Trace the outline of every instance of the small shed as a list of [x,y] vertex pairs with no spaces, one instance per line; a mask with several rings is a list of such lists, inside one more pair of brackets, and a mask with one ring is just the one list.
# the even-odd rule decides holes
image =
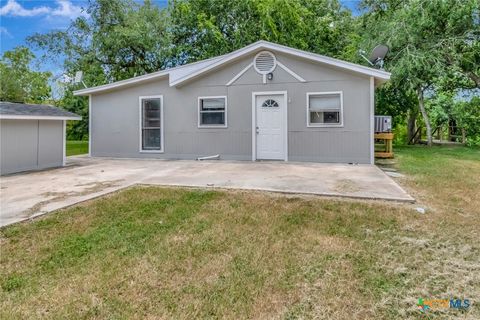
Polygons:
[[25,104],[21,103],[0,102],[0,174],[2,175],[31,170],[36,170],[61,166],[65,165],[66,154],[65,150],[66,142],[66,120],[80,120],[81,117],[73,113],[48,105]]

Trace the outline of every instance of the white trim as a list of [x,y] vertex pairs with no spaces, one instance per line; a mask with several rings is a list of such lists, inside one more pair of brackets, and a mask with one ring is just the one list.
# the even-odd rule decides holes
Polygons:
[[61,121],[63,122],[62,126],[63,130],[63,155],[62,166],[65,166],[66,164],[66,120]]
[[[212,129],[213,128],[218,128],[223,129],[228,128],[228,120],[227,107],[228,103],[227,100],[227,96],[199,96],[197,101],[197,128],[201,129],[208,128]],[[200,100],[205,99],[214,99],[217,98],[223,98],[225,101],[225,112],[224,110],[225,116],[225,124],[223,125],[201,125],[200,122]]]
[[102,91],[115,88],[148,80],[169,76],[171,72],[174,72],[186,68],[195,66],[199,64],[223,58],[225,55],[215,57],[183,65],[162,70],[148,74],[143,75],[135,77],[128,79],[122,80],[107,84],[78,90],[73,92],[74,94],[79,96]]
[[[276,57],[272,52],[265,50],[258,52],[255,56],[253,60],[253,65],[256,72],[265,76],[265,75],[274,71],[276,67],[277,61]],[[270,55],[273,59],[273,66],[270,70],[266,71],[262,71],[258,69],[256,65],[256,61],[259,55],[261,55],[262,54],[266,54]]]
[[284,103],[285,107],[284,114],[284,125],[285,129],[284,136],[284,161],[288,161],[288,102],[287,91],[267,91],[263,92],[252,92],[252,161],[257,161],[256,146],[256,97],[263,95],[284,95]]
[[91,157],[92,153],[91,154],[92,148],[92,106],[92,95],[88,95],[88,111],[89,109],[88,117],[89,115],[88,124],[88,132],[89,136],[88,147],[88,156]]
[[[344,69],[374,77],[378,79],[380,83],[390,79],[391,74],[388,72],[324,56],[276,44],[261,40],[238,50],[225,55],[189,64],[148,74],[137,77],[99,86],[74,91],[74,96],[90,94],[141,82],[166,76],[169,76],[169,85],[174,86],[220,66],[231,61],[235,61],[243,56],[261,49],[266,50],[270,50],[288,54],[316,62],[322,63]],[[197,64],[206,62],[210,60],[215,61],[202,68],[196,69],[173,81],[170,75],[185,67],[191,67]]]
[[50,116],[30,115],[14,115],[2,114],[4,115],[0,115],[0,119],[11,120],[57,120],[61,121],[66,120],[81,120],[82,118],[78,116]]
[[249,64],[236,75],[228,82],[227,82],[226,86],[230,86],[231,85],[237,80],[253,66],[253,62]]
[[375,154],[374,133],[374,127],[375,105],[375,101],[374,103],[375,95],[375,90],[374,77],[370,77],[370,132],[369,136],[370,140],[370,162],[372,165],[375,163],[374,152]]
[[[165,133],[164,127],[164,123],[163,100],[163,95],[152,95],[150,96],[139,96],[139,152],[142,153],[164,153],[164,131]],[[143,119],[142,118],[142,100],[145,99],[160,99],[160,132],[161,138],[160,142],[162,147],[158,150],[143,150],[142,147],[142,123]]]
[[359,73],[376,77],[385,80],[390,80],[390,73],[383,71],[371,68],[348,62],[324,56],[296,49],[268,42],[262,40],[226,55],[226,57],[201,69],[191,73],[175,81],[170,82],[170,86],[175,86],[194,77],[211,70],[230,61],[237,59],[253,51],[260,49],[272,50],[292,55],[317,62],[323,63]]
[[277,65],[280,67],[296,79],[301,82],[305,82],[307,81],[293,71],[287,67],[279,61],[277,61]]
[[[307,92],[306,95],[306,119],[307,127],[312,128],[318,128],[339,127],[344,127],[344,118],[343,97],[343,91],[333,91],[329,92]],[[313,124],[310,123],[309,105],[310,101],[310,96],[321,95],[328,95],[330,94],[339,94],[340,98],[340,123],[338,124],[327,124],[323,123]]]
[[148,80],[158,78],[169,75],[170,70],[168,69],[136,77],[119,81],[114,82],[112,83],[79,90],[74,91],[73,94],[76,96],[80,96],[103,91],[120,87],[127,85],[145,81]]

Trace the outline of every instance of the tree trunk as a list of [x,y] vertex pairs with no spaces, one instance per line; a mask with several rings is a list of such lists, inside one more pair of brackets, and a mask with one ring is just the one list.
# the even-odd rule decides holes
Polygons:
[[425,109],[424,100],[424,94],[423,89],[419,88],[418,87],[417,92],[419,103],[419,108],[426,126],[427,143],[428,147],[433,145],[432,132],[430,121],[427,113]]
[[412,141],[412,139],[416,131],[416,120],[418,112],[417,110],[410,109],[408,113],[407,128],[407,142]]

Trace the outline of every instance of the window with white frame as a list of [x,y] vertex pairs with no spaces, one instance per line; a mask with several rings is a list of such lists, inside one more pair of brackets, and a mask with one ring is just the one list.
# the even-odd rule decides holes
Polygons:
[[140,97],[141,111],[141,150],[144,151],[160,152],[163,150],[162,139],[163,132],[162,123],[163,112],[162,107],[162,101],[161,97]]
[[227,108],[226,103],[226,99],[225,95],[220,97],[199,97],[198,102],[199,113],[198,118],[198,127],[227,127],[227,116],[226,112]]
[[317,127],[328,126],[343,126],[343,99],[342,92],[323,92],[321,93],[307,93],[307,124],[312,127],[319,126]]

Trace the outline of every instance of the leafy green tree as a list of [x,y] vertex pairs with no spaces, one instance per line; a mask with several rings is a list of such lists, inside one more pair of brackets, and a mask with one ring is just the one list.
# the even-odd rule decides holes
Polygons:
[[229,52],[261,39],[267,40],[336,57],[344,58],[356,51],[351,44],[360,39],[354,35],[355,22],[350,12],[342,7],[337,0],[241,0],[235,1],[213,0],[173,0],[166,9],[161,9],[147,0],[143,5],[131,0],[98,0],[90,2],[88,9],[89,17],[81,17],[74,21],[69,28],[31,36],[28,41],[35,47],[46,50],[49,57],[66,57],[65,62],[66,67],[69,71],[92,68],[102,74],[89,79],[87,85],[100,84],[160,70],[164,68],[208,58]]
[[293,47],[341,58],[346,58],[354,52],[351,46],[358,38],[354,35],[355,21],[350,12],[342,7],[337,0],[244,0],[230,1],[218,0],[172,0],[169,11],[172,22],[172,40],[175,45],[175,55],[174,64],[180,64],[200,60],[227,53],[259,40],[266,40]]
[[435,127],[440,126],[446,124],[452,119],[452,109],[455,103],[454,98],[454,94],[450,92],[441,91],[436,94],[428,99],[426,103],[426,108],[430,116],[432,123]]
[[20,46],[4,53],[0,61],[0,100],[5,101],[25,103],[25,102],[36,103],[40,103],[50,98],[51,93],[51,89],[48,81],[51,76],[51,72],[42,72],[32,70],[32,62],[35,57],[33,53],[28,48]]
[[376,90],[375,103],[375,110],[377,115],[388,115],[392,116],[394,125],[406,125],[407,127],[405,141],[397,140],[407,144],[414,136],[416,128],[416,120],[419,113],[417,95],[411,90],[406,90],[403,88],[390,81],[383,85],[383,86]]
[[64,93],[62,98],[54,103],[55,105],[68,111],[73,112],[81,116],[83,118],[78,121],[67,121],[67,140],[88,140],[88,127],[89,123],[88,106],[88,100],[73,96],[73,90],[66,89]]
[[467,145],[474,146],[480,146],[480,96],[475,96],[469,101],[461,101],[454,104],[452,110],[452,116],[457,120],[457,125],[461,127],[465,130],[466,134],[466,141]]
[[45,50],[48,57],[63,59],[66,71],[72,74],[77,70],[83,70],[87,85],[98,85],[152,72],[167,67],[170,62],[172,48],[168,30],[168,18],[165,11],[147,0],[143,5],[131,0],[98,0],[90,2],[87,11],[89,17],[79,17],[65,30],[56,30],[43,34],[34,34],[28,38],[29,43],[34,47]]
[[386,43],[391,49],[387,66],[393,75],[393,85],[397,86],[406,92],[412,91],[416,93],[419,109],[426,127],[428,144],[432,146],[432,128],[430,118],[425,106],[425,93],[436,89],[440,78],[447,74],[454,74],[459,81],[454,86],[461,86],[469,72],[478,72],[478,67],[475,62],[478,57],[478,5],[478,0],[431,0],[427,1],[419,0],[365,0],[362,7],[368,11],[363,18],[365,29],[365,43],[371,46],[376,42]]

